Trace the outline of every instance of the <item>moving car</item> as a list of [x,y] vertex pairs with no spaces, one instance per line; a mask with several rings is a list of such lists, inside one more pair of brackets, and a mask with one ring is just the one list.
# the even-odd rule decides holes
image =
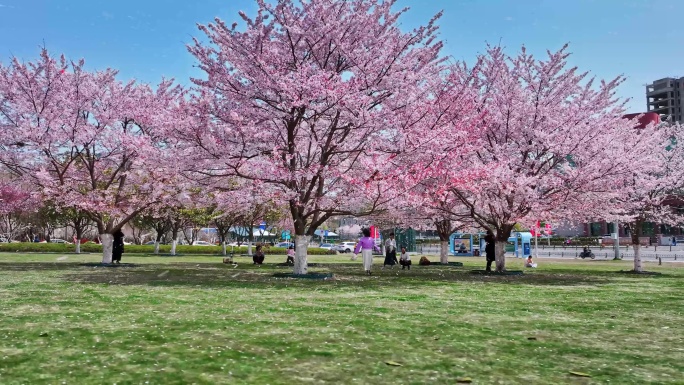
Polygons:
[[332,250],[335,246],[334,244],[327,243],[323,243],[319,245],[319,248],[328,250]]
[[342,242],[334,247],[333,250],[335,250],[341,253],[352,253],[356,245],[356,242]]

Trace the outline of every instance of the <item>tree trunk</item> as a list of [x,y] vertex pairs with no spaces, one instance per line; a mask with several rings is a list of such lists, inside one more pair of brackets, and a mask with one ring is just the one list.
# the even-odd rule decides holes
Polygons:
[[641,252],[640,237],[642,233],[642,221],[638,220],[633,224],[631,233],[632,237],[632,243],[634,254],[634,271],[639,273],[643,272],[643,268],[641,258]]
[[171,250],[170,254],[174,256],[176,255],[176,253],[177,239],[174,238],[172,242],[171,249]]
[[225,256],[227,255],[227,248],[226,243],[224,240],[222,243],[222,255]]
[[435,226],[440,239],[440,264],[448,264],[448,260],[449,246],[448,242],[451,235],[452,229],[451,221],[447,219],[443,219],[435,221]]
[[308,245],[310,237],[305,235],[295,235],[295,253],[294,274],[307,274],[307,259]]
[[495,243],[495,258],[496,269],[494,269],[498,272],[505,272],[505,249],[507,242],[497,240]]
[[252,256],[252,246],[254,237],[253,234],[253,228],[250,226],[248,229],[248,255],[251,256]]
[[103,251],[103,255],[102,264],[112,264],[113,242],[113,234],[100,234],[100,239],[102,246]]
[[640,244],[636,244],[635,246],[634,244],[634,271],[639,273],[643,272],[643,270],[641,258],[641,246]]
[[157,240],[155,240],[154,249],[154,254],[159,254],[160,244],[161,243]]
[[448,264],[448,260],[449,242],[447,241],[441,241],[440,244],[440,263],[443,264]]
[[76,238],[76,251],[75,249],[76,254],[80,254],[81,252],[81,246],[80,248],[81,243],[81,239],[83,235],[84,230],[82,226],[80,226],[80,223],[77,223],[78,226],[75,226]]

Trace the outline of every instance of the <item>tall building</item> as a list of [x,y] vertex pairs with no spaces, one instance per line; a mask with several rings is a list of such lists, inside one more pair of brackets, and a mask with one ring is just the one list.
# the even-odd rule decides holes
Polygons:
[[683,118],[684,98],[682,94],[684,91],[684,77],[680,78],[665,78],[657,80],[646,86],[646,91],[648,112],[658,113],[663,121],[670,118],[674,121],[682,122]]

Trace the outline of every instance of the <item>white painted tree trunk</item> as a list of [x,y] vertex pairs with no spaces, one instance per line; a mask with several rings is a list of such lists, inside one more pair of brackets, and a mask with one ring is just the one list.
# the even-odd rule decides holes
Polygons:
[[633,245],[634,253],[634,271],[637,272],[643,272],[643,268],[641,258],[641,245],[639,244],[635,244]]
[[247,252],[249,256],[252,256],[252,242],[250,241],[248,241],[248,248]]
[[448,264],[448,253],[449,245],[448,241],[441,241],[440,244],[440,263],[443,264]]
[[308,245],[310,237],[305,235],[297,235],[295,238],[296,248],[295,253],[294,274],[307,274],[308,268],[307,263],[307,259]]
[[225,241],[223,241],[222,244],[222,255],[225,256],[227,255],[227,246]]
[[159,241],[155,240],[154,249],[154,254],[159,254],[159,252],[160,246]]
[[507,243],[507,242],[496,241],[495,246],[495,262],[496,266],[495,270],[498,272],[502,272],[505,271],[505,247]]
[[176,255],[177,239],[175,239],[172,241],[171,250],[170,254],[175,256]]
[[81,241],[80,239],[76,239],[75,252],[76,254],[80,254],[81,252]]
[[100,234],[100,240],[102,245],[103,251],[103,255],[102,264],[112,264],[113,242],[113,234]]

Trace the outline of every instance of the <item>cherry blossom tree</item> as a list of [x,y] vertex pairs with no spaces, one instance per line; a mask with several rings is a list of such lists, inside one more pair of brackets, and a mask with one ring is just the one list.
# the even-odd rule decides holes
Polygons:
[[392,153],[389,148],[407,130],[427,127],[422,117],[432,92],[426,87],[445,67],[438,55],[443,43],[435,39],[437,14],[427,25],[408,32],[400,31],[397,20],[406,10],[392,11],[395,1],[363,0],[344,1],[316,0],[307,1],[279,0],[273,3],[257,0],[258,10],[255,17],[240,14],[245,26],[244,31],[238,30],[236,22],[230,27],[221,20],[199,28],[208,36],[209,44],[197,40],[189,49],[206,75],[206,79],[193,79],[199,90],[193,103],[199,109],[201,118],[181,128],[181,136],[191,144],[189,154],[207,177],[222,179],[237,176],[258,185],[270,199],[287,204],[293,224],[297,247],[294,271],[300,275],[307,272],[307,244],[317,228],[329,218],[346,215],[364,216],[375,212],[387,198],[388,189],[375,181],[382,177]]
[[[450,199],[457,202],[459,212],[463,206],[474,222],[483,228],[493,230],[496,235],[496,270],[505,270],[504,246],[516,224],[530,225],[539,219],[574,218],[596,216],[605,204],[618,194],[606,182],[629,178],[641,168],[640,155],[652,143],[649,135],[634,136],[635,123],[623,118],[623,102],[615,97],[615,91],[622,81],[622,77],[606,82],[589,79],[587,74],[567,66],[567,46],[557,52],[549,52],[545,59],[536,59],[523,48],[517,56],[510,57],[499,47],[490,47],[472,68],[461,62],[451,73],[451,82],[457,87],[466,87],[474,91],[475,108],[472,112],[479,117],[472,132],[480,134],[474,141],[475,151],[446,152],[442,158],[436,157],[429,167],[435,178],[443,178]],[[454,166],[452,160],[458,158],[459,164]],[[462,183],[465,171],[468,183]]]
[[0,237],[5,238],[7,242],[14,240],[24,228],[22,219],[25,215],[36,211],[36,205],[29,192],[18,186],[16,182],[0,182]]
[[649,145],[641,147],[642,152],[639,160],[638,167],[634,167],[631,177],[613,180],[611,184],[616,192],[605,206],[602,219],[612,220],[616,219],[627,223],[630,230],[634,252],[634,272],[643,273],[640,238],[643,233],[643,226],[647,221],[671,225],[680,225],[684,220],[684,213],[680,210],[683,204],[682,191],[684,187],[684,145],[684,132],[681,125],[667,123],[660,125],[654,122],[634,129],[633,135],[644,140]]
[[123,83],[116,79],[117,72],[110,69],[98,72],[85,71],[83,61],[71,62],[64,57],[54,58],[44,49],[38,60],[24,64],[15,58],[6,66],[0,67],[0,138],[13,138],[18,145],[5,152],[0,160],[17,175],[40,190],[42,197],[58,206],[82,211],[96,224],[103,246],[103,263],[111,263],[112,234],[147,207],[164,199],[167,184],[176,172],[176,162],[170,162],[172,153],[167,151],[162,133],[164,126],[173,124],[175,108],[183,90],[164,80],[156,90],[146,85],[133,82]]

